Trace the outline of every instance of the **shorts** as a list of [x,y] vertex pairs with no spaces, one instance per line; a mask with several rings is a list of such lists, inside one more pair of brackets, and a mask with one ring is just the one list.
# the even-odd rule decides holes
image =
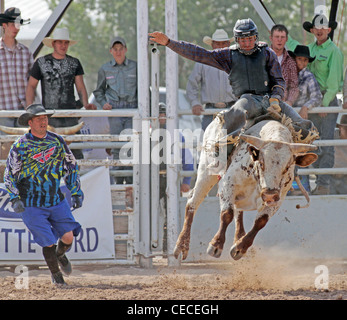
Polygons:
[[23,221],[29,230],[31,232],[36,243],[43,247],[51,246],[56,243],[59,238],[69,231],[73,231],[73,235],[77,236],[81,229],[81,225],[75,221],[68,203],[66,199],[65,199],[58,204],[58,205],[46,208],[47,207],[26,207],[25,210],[22,214]]

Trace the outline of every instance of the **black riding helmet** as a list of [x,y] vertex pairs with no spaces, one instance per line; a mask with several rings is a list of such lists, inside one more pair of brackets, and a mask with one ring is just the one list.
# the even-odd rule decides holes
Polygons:
[[239,46],[238,49],[239,51],[244,54],[251,54],[257,49],[258,43],[258,30],[256,25],[253,21],[252,19],[248,18],[246,19],[239,19],[235,24],[233,31],[235,39],[235,41],[238,45],[238,39],[240,38],[244,38],[254,36],[256,36],[256,43],[254,49],[248,51],[242,50]]

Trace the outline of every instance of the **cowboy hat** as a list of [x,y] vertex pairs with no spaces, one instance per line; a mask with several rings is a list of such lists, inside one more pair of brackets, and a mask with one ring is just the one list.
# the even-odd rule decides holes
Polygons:
[[318,14],[313,18],[312,23],[308,21],[307,21],[303,23],[303,27],[307,32],[311,32],[310,30],[315,27],[316,28],[318,29],[323,28],[325,29],[330,28],[333,30],[336,29],[337,25],[337,22],[335,21],[328,21],[327,17],[323,14],[318,15]]
[[229,38],[227,33],[225,30],[221,29],[215,29],[217,30],[213,33],[212,38],[208,36],[206,36],[203,38],[203,42],[211,46],[213,41],[234,41],[234,38]]
[[18,124],[22,126],[28,126],[28,121],[35,117],[43,115],[50,117],[54,114],[54,111],[51,111],[47,112],[43,105],[39,104],[31,104],[26,110],[26,112],[21,115],[18,119]]
[[27,19],[25,20],[21,18],[21,13],[20,9],[13,7],[9,8],[3,13],[0,13],[0,24],[5,23],[11,22],[22,25],[24,24],[28,24],[30,23],[30,19]]
[[340,119],[340,121],[335,125],[338,127],[345,127],[346,129],[347,125],[347,114],[343,114]]
[[298,57],[296,56],[308,58],[310,63],[315,60],[315,57],[311,57],[309,47],[308,47],[304,45],[297,45],[294,51],[288,51],[288,54],[293,58]]
[[69,34],[69,30],[66,28],[56,28],[53,33],[53,37],[47,37],[42,40],[43,44],[50,48],[54,47],[52,45],[53,41],[60,40],[65,40],[69,41],[69,45],[73,45],[77,43],[77,41],[73,40],[70,39]]

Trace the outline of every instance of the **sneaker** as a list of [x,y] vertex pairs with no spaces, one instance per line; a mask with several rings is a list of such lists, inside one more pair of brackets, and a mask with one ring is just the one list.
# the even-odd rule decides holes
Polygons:
[[65,253],[63,256],[59,257],[57,257],[60,268],[63,273],[68,276],[72,273],[72,266],[69,260],[66,256]]
[[51,275],[52,281],[53,284],[55,285],[62,286],[66,286],[67,284],[64,280],[62,273],[59,271]]
[[315,189],[310,193],[313,195],[326,195],[330,194],[330,188],[327,186],[317,185]]

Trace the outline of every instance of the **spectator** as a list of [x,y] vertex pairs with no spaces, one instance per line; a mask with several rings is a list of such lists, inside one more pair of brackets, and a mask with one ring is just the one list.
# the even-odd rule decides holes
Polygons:
[[14,211],[21,214],[23,221],[32,234],[36,243],[42,247],[43,256],[52,275],[53,284],[64,285],[65,283],[61,270],[68,275],[72,272],[71,264],[64,252],[71,248],[73,237],[79,234],[81,226],[74,218],[67,200],[60,189],[60,183],[63,178],[69,191],[70,189],[73,208],[78,208],[82,206],[83,197],[76,160],[62,137],[54,133],[47,131],[48,120],[54,112],[47,112],[41,104],[33,104],[28,107],[25,113],[18,118],[19,125],[30,126],[30,131],[18,139],[12,146],[7,161],[5,175],[5,185],[9,194]]
[[[330,188],[330,194],[347,194],[347,175],[343,174],[333,175],[331,179]],[[334,168],[347,168],[347,146],[335,146],[335,157]],[[343,114],[340,119],[340,121],[337,125],[338,131],[337,138],[342,139],[347,139],[347,115]]]
[[[21,25],[30,23],[30,19],[24,21],[21,17],[21,11],[17,8],[11,7],[0,14],[0,27],[2,25],[3,35],[0,41],[0,110],[24,110],[26,105],[25,94],[25,90],[28,82],[29,72],[34,62],[32,54],[27,47],[16,40],[16,37],[20,30]],[[17,118],[11,117],[12,118],[0,117],[0,125],[11,127],[18,127]],[[12,143],[10,142],[2,142],[0,145],[0,153],[3,158],[7,156]],[[0,176],[3,177],[5,167],[0,167]],[[0,132],[4,135],[6,133]]]
[[283,101],[292,106],[294,102],[297,98],[299,94],[298,83],[298,77],[295,60],[290,56],[285,48],[286,43],[288,39],[288,30],[284,25],[278,24],[272,27],[270,35],[271,47],[275,52],[277,56],[279,62],[281,66],[282,74],[286,84]]
[[[0,70],[0,110],[24,110],[27,104],[26,101],[25,92],[29,76],[29,72],[34,62],[32,54],[27,47],[16,40],[16,36],[20,30],[20,26],[29,22],[29,20],[23,20],[21,17],[21,11],[17,8],[12,7],[0,14],[0,23],[3,29],[3,36],[0,40],[0,61],[1,65]],[[11,127],[17,126],[17,118],[4,118],[0,117],[0,124]]]
[[[293,107],[301,108],[299,113],[303,119],[310,119],[311,115],[307,112],[315,107],[320,107],[322,100],[322,95],[320,91],[320,88],[313,74],[307,69],[307,65],[315,60],[315,57],[311,57],[309,49],[307,46],[299,45],[295,48],[294,52],[290,51],[288,53],[291,57],[295,59],[298,74],[299,84],[298,88],[299,90],[299,95],[297,99],[294,103]],[[309,176],[305,175],[300,177],[301,183],[308,192],[310,191]],[[293,194],[300,191],[295,181],[294,180],[293,185],[294,190]]]
[[[84,106],[88,110],[95,110],[96,106],[88,103],[88,95],[83,78],[84,70],[79,60],[67,54],[68,48],[78,42],[70,39],[68,28],[58,28],[54,30],[53,37],[44,38],[43,43],[48,47],[53,48],[53,53],[41,57],[36,60],[30,74],[29,82],[27,87],[26,94],[27,104],[32,104],[35,99],[35,92],[39,81],[41,81],[42,103],[47,110],[56,109],[78,109]],[[78,118],[70,117],[56,117],[50,119],[50,125],[57,127],[66,127],[78,124]],[[83,155],[82,151],[77,149],[72,151],[76,159],[83,159]],[[74,91],[74,87],[76,87],[80,99],[76,102]]]
[[[192,111],[194,115],[201,115],[201,112],[204,110],[203,105],[209,109],[214,109],[229,108],[234,104],[237,99],[232,92],[232,88],[228,80],[228,75],[223,71],[207,65],[199,63],[196,63],[188,79],[186,90],[188,99],[192,107]],[[214,49],[229,47],[231,43],[231,40],[223,29],[218,29],[213,33],[212,37],[204,36],[203,41]],[[205,130],[213,119],[213,115],[204,115],[202,119],[202,130]]]
[[321,106],[323,96],[321,94],[319,85],[317,81],[312,72],[307,69],[308,64],[313,62],[316,58],[310,56],[310,52],[308,46],[298,45],[294,51],[288,51],[289,55],[294,58],[296,63],[299,83],[298,84],[299,91],[299,95],[295,102],[294,101],[293,107],[299,107],[301,108],[299,112],[302,118],[307,119],[309,118],[308,110],[312,110],[310,109]]
[[[341,90],[343,83],[343,55],[341,51],[332,41],[329,37],[329,33],[337,27],[337,21],[329,22],[323,14],[315,16],[311,22],[307,21],[303,23],[303,27],[306,31],[314,34],[316,41],[308,45],[311,55],[317,58],[308,65],[308,69],[313,73],[320,87],[321,92],[323,96],[322,107],[335,106],[338,104],[336,94]],[[321,140],[329,140],[334,138],[334,133],[336,125],[337,113],[319,113],[311,115],[311,120],[319,131]],[[319,148],[319,155],[318,160],[312,166],[322,168],[332,168],[334,164],[334,146],[328,146]],[[316,183],[316,187],[311,193],[315,195],[324,194],[329,194],[329,188],[331,175],[317,175]],[[299,43],[289,36],[287,44],[289,48],[293,51]]]
[[[119,109],[132,109],[138,107],[137,96],[137,62],[131,60],[126,57],[127,49],[126,43],[124,39],[117,36],[111,40],[110,47],[110,52],[113,57],[110,61],[101,66],[98,72],[97,88],[93,92],[97,102],[101,105],[104,110]],[[132,117],[109,117],[110,127],[110,133],[114,135],[118,135],[124,130],[130,132],[132,128]],[[118,148],[113,150],[114,159],[118,161],[120,151]],[[128,177],[125,180],[126,183],[132,183],[132,178]],[[117,183],[122,183],[123,179],[117,178]],[[128,167],[119,167],[116,169],[128,169]]]

